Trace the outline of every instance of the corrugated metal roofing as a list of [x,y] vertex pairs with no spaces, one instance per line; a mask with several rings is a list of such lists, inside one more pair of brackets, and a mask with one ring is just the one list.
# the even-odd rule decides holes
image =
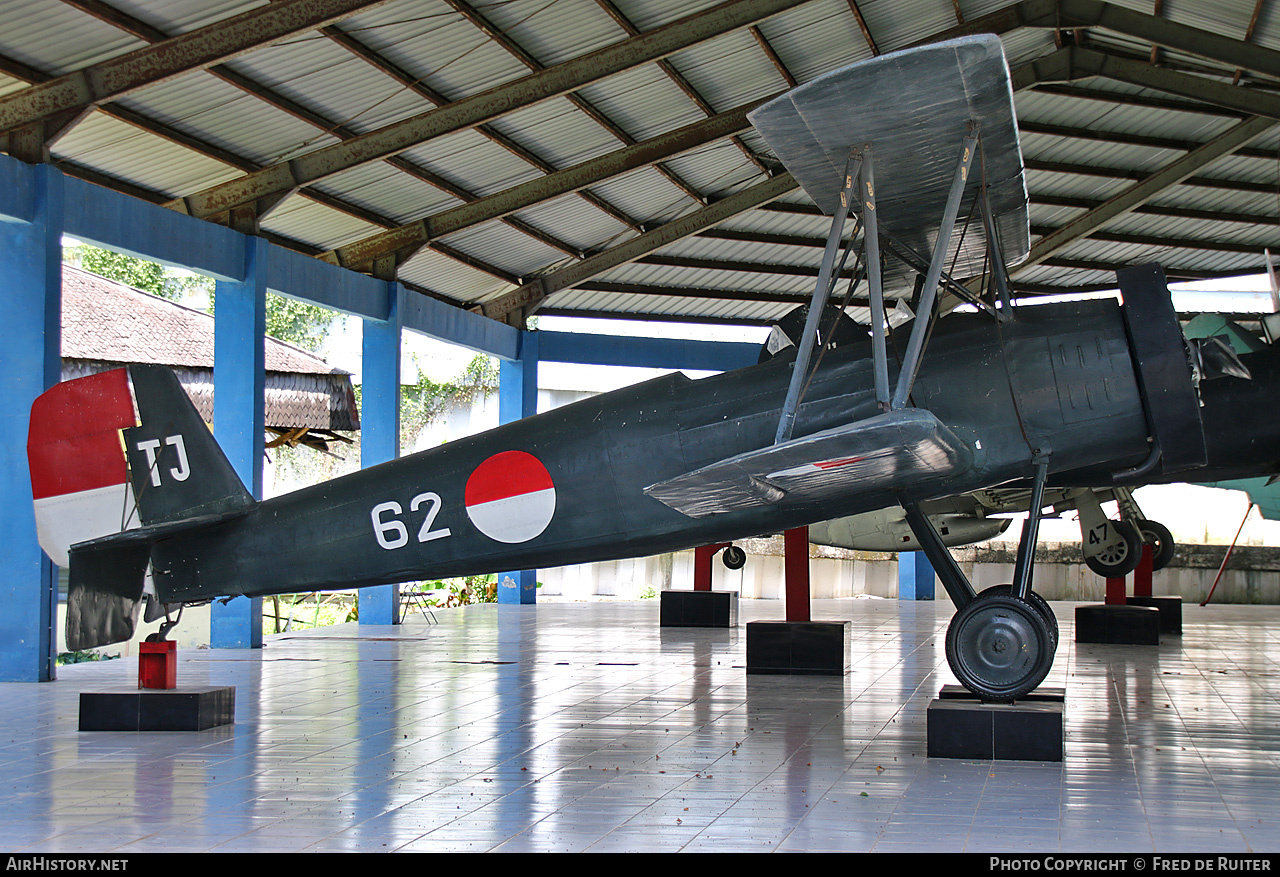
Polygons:
[[[69,170],[163,203],[433,109],[440,100],[461,100],[717,6],[712,0],[394,0],[226,61],[224,69],[189,73],[111,100],[79,121],[51,145],[52,160]],[[779,14],[675,52],[661,65],[651,62],[588,83],[574,100],[561,96],[517,107],[488,124],[413,145],[395,158],[350,167],[291,194],[260,221],[263,231],[310,254],[329,250],[601,156],[706,117],[774,94],[863,58],[945,36],[1011,4],[1006,0],[809,0]],[[544,275],[765,180],[775,163],[762,139],[748,130],[650,166],[589,184],[581,195],[559,195],[517,210],[511,222],[491,221],[447,235],[399,265],[402,281],[470,307],[501,297],[519,280]],[[1237,124],[1243,113],[1112,79],[1090,78],[1064,83],[1044,80],[1015,94],[1034,225],[1038,234],[1063,226]],[[1232,156],[1220,158],[1039,262],[1015,272],[1014,283],[1028,293],[1106,285],[1118,267],[1159,257],[1172,276],[1189,278],[1258,271],[1264,245],[1280,250],[1280,125]],[[827,226],[802,193],[793,191],[770,209],[750,209],[720,223],[715,234],[689,236],[629,265],[609,268],[544,302],[546,310],[665,314],[675,318],[764,320],[791,307],[776,296],[804,296],[813,277],[779,273],[794,266],[816,271]],[[0,95],[79,69],[266,5],[262,0],[10,0],[0,8]],[[1000,34],[1013,69],[1072,45],[1131,59],[1166,72],[1233,85],[1242,98],[1277,93],[1277,76],[1237,71],[1232,57],[1217,62],[1111,28],[1017,28]],[[1113,0],[1148,26],[1158,18],[1275,51],[1275,71],[1280,65],[1280,0],[1218,0],[1208,3],[1150,0]]]

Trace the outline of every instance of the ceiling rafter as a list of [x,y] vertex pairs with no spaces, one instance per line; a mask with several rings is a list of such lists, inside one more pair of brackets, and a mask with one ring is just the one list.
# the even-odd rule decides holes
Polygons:
[[873,56],[879,56],[881,52],[875,41],[859,6],[857,0],[847,0],[850,10],[854,16],[858,26]]
[[0,130],[13,130],[68,111],[81,111],[193,71],[199,70],[383,4],[389,0],[280,0],[147,47],[124,54],[0,98]]
[[[321,30],[323,34],[351,53],[435,105],[442,106],[449,103],[448,99],[424,82],[360,41],[353,36],[334,25]],[[487,139],[545,173],[552,173],[557,169],[548,161],[490,125],[476,125],[475,130]],[[642,223],[619,208],[591,192],[578,192],[579,197],[617,221],[635,230],[641,230]]]
[[746,114],[761,102],[751,103],[564,169],[518,185],[462,206],[451,208],[335,249],[321,257],[329,262],[361,270],[380,257],[396,252],[405,260],[418,248],[435,239],[509,214],[650,165],[657,160],[673,157],[750,127]]
[[610,269],[636,260],[677,241],[720,223],[740,213],[777,198],[797,188],[798,184],[789,173],[782,173],[770,179],[728,196],[575,264],[526,281],[516,289],[483,304],[483,314],[498,319],[516,319],[519,323],[553,294],[595,277]]
[[304,184],[312,183],[357,166],[395,154],[450,133],[468,129],[554,97],[563,96],[599,79],[648,63],[714,37],[757,23],[808,0],[730,0],[720,5],[578,57],[353,138],[274,165],[240,179],[206,189],[175,202],[171,206],[202,218],[255,202],[282,197]]
[[[463,0],[444,0],[444,2],[479,29],[498,45],[535,73],[543,71],[548,68],[536,59],[513,38],[492,22],[479,10]],[[563,95],[568,101],[625,145],[633,145],[636,141],[623,127],[579,93],[570,92]],[[659,163],[654,168],[677,188],[697,203],[704,206],[708,197],[672,169]],[[623,27],[630,38],[638,37],[641,33],[633,27]],[[659,65],[666,63],[671,70],[670,62],[663,58],[658,60]]]
[[1060,252],[1081,238],[1085,237],[1157,195],[1161,191],[1190,177],[1198,170],[1228,154],[1277,124],[1276,119],[1256,117],[1239,123],[1201,147],[1174,161],[1085,214],[1034,243],[1026,260],[1010,270],[1011,275],[1020,274]]
[[[224,65],[218,64],[207,69],[210,74],[299,119],[341,138],[355,137],[355,132],[283,96]],[[117,104],[110,104],[97,108],[124,121],[215,158],[246,172],[258,171],[262,166],[222,148],[212,146],[184,133],[152,121],[140,113]],[[144,40],[156,43],[169,39],[162,31],[101,0],[59,0]],[[318,203],[382,228],[395,228],[395,220],[312,187],[304,187],[299,193]],[[477,196],[435,174],[394,156],[389,164],[463,200],[475,200]],[[498,267],[473,257],[459,259],[457,249],[438,249],[442,254],[499,279],[512,276]],[[513,221],[512,226],[547,245],[566,253],[575,254],[577,249],[525,223]]]
[[[658,60],[657,65],[670,80],[708,117],[716,115],[716,111],[711,105],[676,67],[668,57]],[[641,32],[611,0],[594,0],[598,5],[620,26],[632,37],[638,36]],[[728,138],[741,151],[743,155],[763,173],[768,174],[769,169],[741,138],[735,135]]]

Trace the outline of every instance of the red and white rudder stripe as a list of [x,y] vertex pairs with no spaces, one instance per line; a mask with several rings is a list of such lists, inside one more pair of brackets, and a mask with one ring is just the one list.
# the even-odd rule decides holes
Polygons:
[[129,480],[121,430],[138,424],[127,369],[117,369],[58,384],[37,398],[32,406],[28,442],[28,456],[39,543],[55,565],[68,566],[70,545],[139,526],[136,502]]

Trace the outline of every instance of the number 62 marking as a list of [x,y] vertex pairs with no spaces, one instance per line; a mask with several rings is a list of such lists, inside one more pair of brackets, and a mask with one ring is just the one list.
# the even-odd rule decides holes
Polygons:
[[[371,518],[376,539],[381,547],[388,550],[397,549],[408,544],[409,539],[408,530],[404,522],[397,517],[404,513],[401,505],[396,500],[377,504],[371,511]],[[417,542],[422,543],[451,536],[450,528],[432,529],[432,525],[440,510],[442,503],[440,496],[433,492],[424,492],[414,497],[410,504],[410,511],[415,513],[424,502],[430,504],[417,535]],[[383,518],[390,512],[391,518]]]

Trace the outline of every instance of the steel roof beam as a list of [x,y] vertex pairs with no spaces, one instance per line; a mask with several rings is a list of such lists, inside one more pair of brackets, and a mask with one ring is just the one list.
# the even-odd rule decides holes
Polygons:
[[1203,167],[1232,152],[1278,123],[1273,118],[1255,117],[1238,124],[1194,151],[1178,159],[1090,211],[1035,243],[1025,261],[1011,269],[1011,274],[1023,273],[1028,269],[1042,263],[1080,239],[1087,236],[1154,197],[1164,189],[1177,184],[1192,176]]
[[664,58],[680,50],[755,23],[805,3],[809,0],[728,0],[720,5],[626,40],[351,139],[266,168],[248,176],[203,190],[169,205],[201,218],[292,192],[300,186],[403,151],[439,137],[488,122],[551,98],[563,96],[600,79]]
[[567,308],[545,308],[540,310],[540,315],[582,318],[697,324],[760,326],[771,326],[775,320],[740,317],[721,317],[710,315],[665,314],[660,312],[621,312]]
[[[812,297],[811,293],[790,293],[773,291],[700,287],[677,287],[660,285],[619,282],[589,281],[575,285],[574,290],[590,292],[594,291],[636,295],[769,303],[802,304],[809,302]],[[849,306],[867,307],[869,302],[865,299],[856,299]]]
[[[715,115],[716,111],[712,106],[674,65],[668,57],[657,61],[658,66],[671,81],[708,117]],[[640,35],[641,32],[611,0],[596,0],[597,4],[621,27],[632,37]],[[759,170],[767,174],[769,170],[755,153],[751,151],[740,137],[732,136],[730,140]],[[758,27],[753,26],[752,30],[759,34]],[[757,40],[762,41],[764,36],[758,35]],[[706,203],[704,198],[701,203]]]
[[388,0],[281,0],[198,29],[73,72],[0,98],[0,130],[19,128],[62,113],[83,110],[193,71],[200,70],[257,49],[348,17],[363,10],[380,5]]
[[1076,47],[1072,49],[1071,67],[1077,76],[1096,75],[1138,86],[1190,98],[1256,116],[1264,116],[1280,120],[1280,96],[1214,81],[1210,79],[1151,66],[1147,64],[1105,53]]
[[[1097,0],[1058,0],[1056,19],[1032,26],[1060,28],[1083,27],[1099,27],[1227,65],[1231,70],[1243,69],[1280,78],[1280,52],[1200,29]],[[1035,0],[1017,5],[1032,6]]]
[[[541,71],[547,68],[500,28],[491,22],[483,13],[462,0],[444,0],[448,5],[478,28],[532,71]],[[600,125],[623,144],[630,145],[637,141],[623,128],[581,94],[571,93],[565,96],[571,103]],[[669,180],[678,189],[700,204],[706,204],[706,197],[691,184],[671,169],[657,164],[656,170]],[[623,27],[630,37],[639,36],[638,29]],[[658,60],[659,65],[670,62]]]
[[[1267,226],[1280,224],[1280,216],[1250,213],[1214,211],[1167,205],[1144,204],[1134,209],[1133,213],[1201,220],[1218,223],[1238,223]],[[1048,206],[1076,208],[1089,211],[1105,202],[1097,199],[1071,197],[1037,193],[1030,195],[1030,203]]]
[[[343,124],[327,118],[220,63],[209,68],[209,73],[278,109],[341,139],[349,139],[356,136],[355,132]],[[99,0],[61,0],[66,3],[145,40],[158,43],[168,38],[163,32]],[[390,165],[464,201],[475,201],[477,196],[443,177],[399,157],[388,159]],[[383,228],[395,228],[395,223],[375,213],[313,188],[302,190],[302,194],[319,203]],[[537,228],[511,218],[507,223],[517,230],[552,248],[571,255],[579,255],[577,249]],[[262,165],[233,161],[227,162],[244,171],[257,170]],[[256,221],[239,230],[253,232],[258,230]],[[322,30],[332,38],[332,26]],[[112,104],[118,115],[122,108]]]
[[[1094,176],[1117,179],[1141,180],[1149,176],[1145,172],[1131,169],[1112,168],[1032,159],[1026,159],[1023,164],[1029,170],[1085,176]],[[1194,176],[1181,181],[1183,185],[1239,191],[1275,196],[1276,185],[1260,182],[1222,179],[1218,178]]]
[[[1201,239],[1100,231],[1090,234],[1091,239],[1112,242],[1214,252],[1226,252],[1244,254],[1260,254],[1269,243],[1248,243]],[[1056,232],[1059,228],[1046,226],[1031,226],[1032,235],[1046,237]]]
[[[442,106],[450,103],[446,97],[397,64],[358,40],[352,35],[335,26],[322,29],[322,33],[337,44],[376,69],[400,83],[404,87],[412,90],[436,106]],[[556,167],[540,156],[490,125],[479,125],[474,129],[492,142],[545,173],[556,172]],[[593,193],[579,192],[580,197],[620,223],[638,231],[642,230],[640,222]]]
[[[1189,151],[1201,145],[1199,142],[1123,132],[1104,131],[1086,128],[1022,121],[1017,124],[1022,133],[1038,134],[1066,139],[1084,139],[1098,142],[1145,147],[1164,150]],[[1275,161],[1276,155],[1274,150],[1246,147],[1236,151],[1236,155]]]
[[324,254],[325,261],[361,270],[379,256],[396,253],[406,258],[419,247],[435,239],[558,197],[691,150],[749,128],[747,113],[762,101],[757,101],[701,121],[494,194],[350,244]]
[[781,173],[775,177],[728,196],[707,206],[666,223],[657,228],[588,258],[578,263],[527,281],[517,289],[481,306],[486,316],[509,321],[514,319],[522,326],[526,317],[551,295],[593,278],[613,268],[636,260],[653,252],[798,188],[798,184],[789,173]]

